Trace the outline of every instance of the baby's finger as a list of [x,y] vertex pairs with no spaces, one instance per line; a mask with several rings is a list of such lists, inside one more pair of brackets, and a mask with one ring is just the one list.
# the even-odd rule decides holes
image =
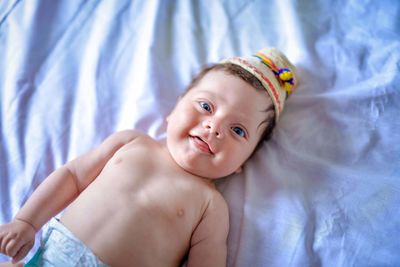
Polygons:
[[5,251],[5,247],[6,243],[5,238],[1,238],[3,239],[0,239],[0,253],[3,253],[4,255]]
[[0,252],[4,254],[6,254],[6,248],[10,240],[12,240],[9,235],[7,235],[3,236],[0,240]]
[[22,244],[18,244],[15,239],[11,240],[10,240],[6,246],[5,251],[8,256],[13,257],[14,257],[16,253],[17,253],[20,248]]
[[33,246],[35,244],[32,242],[30,242],[21,247],[21,248],[12,259],[12,263],[16,263],[24,258],[28,253]]

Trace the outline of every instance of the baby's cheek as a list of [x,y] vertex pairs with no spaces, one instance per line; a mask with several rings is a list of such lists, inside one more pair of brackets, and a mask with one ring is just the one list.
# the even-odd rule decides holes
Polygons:
[[185,110],[181,110],[183,111],[179,114],[180,118],[180,121],[185,124],[188,125],[192,126],[197,124],[199,122],[200,116],[192,109],[187,109]]
[[235,155],[235,156],[234,161],[235,159],[235,164],[240,166],[243,165],[251,154],[251,149],[249,148],[243,148],[233,154]]

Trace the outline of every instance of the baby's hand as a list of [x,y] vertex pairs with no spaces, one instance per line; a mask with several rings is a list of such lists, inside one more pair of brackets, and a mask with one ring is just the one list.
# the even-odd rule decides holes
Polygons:
[[29,223],[16,219],[11,222],[0,226],[0,253],[7,255],[12,258],[12,262],[15,263],[19,261],[24,258],[33,246],[35,239],[35,234],[36,230]]

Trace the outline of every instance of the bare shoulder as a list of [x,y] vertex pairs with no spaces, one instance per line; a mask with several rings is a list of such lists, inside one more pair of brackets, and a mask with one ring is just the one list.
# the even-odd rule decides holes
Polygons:
[[145,134],[135,130],[120,130],[122,131],[118,131],[112,134],[105,139],[105,141],[114,142],[128,143],[133,140],[137,138],[145,135]]
[[123,130],[114,133],[107,137],[104,141],[102,145],[102,146],[106,148],[109,147],[122,147],[134,141],[140,140],[146,142],[155,142],[151,137],[144,133],[134,130]]
[[228,206],[226,201],[222,195],[217,189],[213,188],[210,192],[210,196],[208,205],[206,210],[205,213],[213,216],[217,216],[218,218],[222,220],[221,223],[228,224],[229,219],[229,215]]
[[199,226],[197,230],[201,237],[210,233],[215,232],[212,236],[217,239],[213,241],[220,242],[225,240],[228,234],[229,226],[229,213],[228,206],[225,200],[222,195],[218,190],[214,188],[210,188],[207,199],[206,206]]
[[209,189],[208,192],[208,197],[211,205],[213,203],[227,209],[227,205],[226,201],[222,195],[220,191],[219,192],[213,184]]
[[221,194],[215,189],[210,191],[210,197],[201,220],[192,235],[188,259],[188,266],[226,266],[227,246],[227,239],[229,228],[229,216],[227,203]]
[[110,135],[98,146],[66,164],[67,168],[78,177],[92,177],[97,175],[99,171],[103,168],[106,163],[114,154],[117,151],[122,147],[132,142],[141,136],[144,136],[144,134],[137,131],[131,130],[122,130],[114,133]]
[[212,190],[210,199],[207,208],[205,212],[205,216],[209,217],[209,223],[215,226],[213,230],[220,232],[215,236],[219,236],[221,239],[221,241],[226,240],[228,234],[229,228],[229,209],[226,201],[222,195],[217,189]]

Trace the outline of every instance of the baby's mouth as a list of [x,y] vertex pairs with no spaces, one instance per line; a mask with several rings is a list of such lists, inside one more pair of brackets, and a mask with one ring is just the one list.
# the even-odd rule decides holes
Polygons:
[[197,136],[190,136],[190,138],[195,146],[201,151],[208,154],[214,154],[211,149],[208,143],[204,141],[204,140]]

